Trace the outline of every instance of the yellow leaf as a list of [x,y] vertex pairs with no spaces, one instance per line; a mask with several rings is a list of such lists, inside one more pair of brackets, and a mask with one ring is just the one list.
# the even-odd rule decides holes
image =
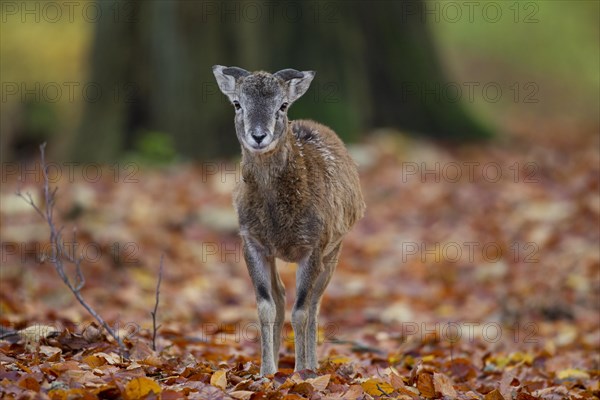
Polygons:
[[350,362],[350,358],[348,357],[337,355],[335,355],[328,358],[327,361],[334,364],[344,364]]
[[227,383],[226,370],[218,370],[211,376],[210,383],[212,385],[220,388],[224,390],[226,389]]
[[422,359],[423,363],[427,363],[432,361],[436,358],[435,357],[434,355],[426,355],[428,356],[423,356]]
[[129,400],[139,399],[151,393],[157,394],[161,393],[161,388],[157,382],[149,378],[145,377],[137,377],[128,382],[125,388],[125,398]]
[[401,355],[397,353],[393,354],[390,354],[388,357],[388,363],[392,365],[399,363],[402,359],[402,355]]
[[560,371],[556,373],[557,378],[561,380],[571,380],[586,379],[590,379],[590,375],[586,372],[582,370],[569,368],[570,369],[565,369]]
[[522,362],[530,366],[533,362],[534,357],[533,355],[529,353],[516,352],[511,354],[510,354],[509,358],[512,363],[520,363]]
[[361,383],[363,390],[368,394],[372,396],[379,396],[391,394],[395,389],[388,383],[380,379],[371,378],[366,381]]

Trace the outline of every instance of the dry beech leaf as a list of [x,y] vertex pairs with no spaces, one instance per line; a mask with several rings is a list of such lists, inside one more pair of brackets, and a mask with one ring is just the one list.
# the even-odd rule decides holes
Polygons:
[[363,390],[368,394],[372,396],[376,396],[389,395],[394,391],[394,387],[390,384],[380,379],[375,378],[371,378],[361,383]]
[[295,384],[291,389],[290,387],[290,392],[299,394],[303,395],[307,397],[311,397],[314,391],[315,391],[312,385],[309,383],[305,381],[306,382],[302,382]]
[[228,394],[232,397],[236,399],[243,400],[249,400],[250,398],[255,392],[242,390],[238,390],[230,393]]
[[453,398],[457,398],[457,393],[453,386],[451,381],[446,375],[439,373],[434,373],[433,378],[434,385],[435,391],[440,393],[444,396],[447,396]]
[[27,342],[32,343],[38,343],[41,339],[50,337],[60,332],[55,326],[47,325],[33,325],[18,331],[17,334]]
[[432,398],[436,397],[436,392],[434,386],[433,378],[431,374],[427,373],[419,373],[417,379],[417,387],[419,391],[422,396],[428,398]]
[[149,378],[145,377],[137,377],[128,382],[125,388],[125,398],[129,400],[138,399],[148,395],[149,393],[160,394],[161,392],[161,388],[159,384],[155,381]]
[[23,388],[27,390],[31,390],[37,392],[39,392],[40,388],[40,384],[39,383],[34,377],[30,376],[26,376],[22,378],[19,381],[18,385]]
[[96,368],[101,366],[107,364],[107,359],[96,354],[95,354],[83,357],[82,361],[86,364],[93,368]]
[[58,361],[62,352],[62,350],[58,347],[42,345],[39,349],[39,352],[45,356],[47,357],[46,361]]
[[316,378],[311,378],[306,380],[306,382],[310,383],[316,391],[321,391],[325,390],[330,380],[331,375],[327,374]]
[[219,370],[212,374],[210,381],[210,384],[216,387],[218,387],[222,389],[226,389],[227,383],[226,370]]
[[288,393],[290,394],[286,394],[283,398],[283,400],[302,400],[307,398],[294,393]]
[[569,368],[570,369],[565,369],[560,371],[556,373],[556,377],[560,380],[581,380],[590,379],[590,375],[585,371],[582,370]]
[[334,364],[346,364],[352,361],[351,360],[349,357],[347,357],[339,355],[335,355],[328,358],[327,361]]
[[505,400],[501,393],[496,389],[493,390],[485,395],[484,400]]
[[99,329],[92,325],[88,325],[82,334],[82,337],[87,341],[91,343],[92,342],[98,341],[102,339],[102,333]]
[[362,386],[360,385],[351,385],[349,389],[343,394],[342,398],[346,400],[355,400],[362,396],[364,394],[364,390]]
[[121,364],[122,360],[121,356],[119,354],[115,353],[110,353],[108,354],[103,352],[99,352],[95,354],[95,355],[99,357],[104,358],[108,364],[112,365]]

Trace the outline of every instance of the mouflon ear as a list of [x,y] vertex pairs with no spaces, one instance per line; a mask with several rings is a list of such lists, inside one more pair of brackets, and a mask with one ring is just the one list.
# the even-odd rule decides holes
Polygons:
[[240,79],[250,74],[250,72],[238,67],[227,67],[219,65],[212,66],[213,73],[217,81],[219,87],[222,92],[232,101],[236,89],[237,83]]
[[299,71],[292,69],[285,69],[275,73],[274,76],[275,76],[281,79],[286,83],[288,90],[288,100],[290,104],[302,96],[308,89],[316,73],[313,71]]

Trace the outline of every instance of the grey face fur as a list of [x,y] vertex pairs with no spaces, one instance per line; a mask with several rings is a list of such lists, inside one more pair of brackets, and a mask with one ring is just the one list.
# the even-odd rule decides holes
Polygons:
[[261,71],[252,73],[237,67],[226,67],[215,64],[213,71],[220,90],[227,96],[234,106],[236,111],[235,120],[236,133],[240,142],[245,149],[253,153],[267,153],[276,148],[279,140],[286,131],[287,119],[287,111],[290,105],[307,91],[315,75],[313,71],[299,71],[291,69],[285,69],[273,74]]

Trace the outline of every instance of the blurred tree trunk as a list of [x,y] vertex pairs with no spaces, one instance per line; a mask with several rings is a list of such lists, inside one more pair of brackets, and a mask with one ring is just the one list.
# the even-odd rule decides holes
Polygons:
[[[212,64],[235,65],[251,70],[262,69],[273,71],[289,68],[317,70],[318,74],[310,90],[290,111],[291,118],[313,118],[331,126],[346,140],[357,139],[362,132],[374,127],[387,126],[449,140],[481,139],[490,133],[471,117],[461,102],[445,100],[442,90],[450,81],[444,74],[430,33],[419,10],[426,4],[421,0],[404,1],[320,2],[279,3],[271,2],[127,2],[131,9],[122,9],[119,18],[102,18],[98,24],[92,59],[92,82],[98,83],[104,93],[112,93],[96,102],[89,101],[73,152],[79,159],[103,161],[116,158],[125,150],[130,150],[145,132],[160,132],[170,137],[177,151],[187,157],[207,158],[237,153],[238,145],[233,129],[233,114],[215,84],[211,69]],[[114,12],[115,3],[99,2],[107,15]]]

